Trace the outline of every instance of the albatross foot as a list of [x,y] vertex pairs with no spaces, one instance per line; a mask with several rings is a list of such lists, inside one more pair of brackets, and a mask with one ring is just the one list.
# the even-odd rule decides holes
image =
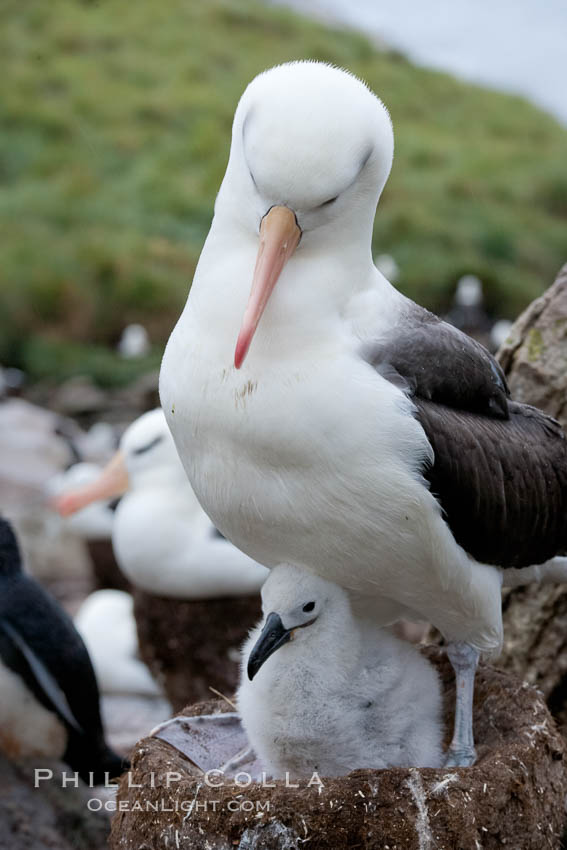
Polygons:
[[243,728],[238,714],[234,712],[204,715],[178,716],[161,724],[152,730],[151,736],[156,737],[178,750],[198,768],[205,772],[212,770],[229,774],[237,770],[239,766],[245,764],[256,770],[258,765]]
[[450,747],[447,752],[444,764],[444,768],[463,767],[471,767],[476,761],[477,755],[474,747],[467,747],[456,749]]
[[247,746],[224,763],[224,764],[218,769],[224,773],[229,773],[235,770],[242,765],[255,761],[256,757],[253,748]]

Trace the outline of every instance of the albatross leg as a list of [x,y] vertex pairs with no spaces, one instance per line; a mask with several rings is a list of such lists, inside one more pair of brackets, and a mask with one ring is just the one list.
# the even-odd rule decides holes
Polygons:
[[467,643],[461,642],[452,642],[447,645],[447,654],[455,672],[456,682],[456,699],[454,729],[453,737],[447,753],[445,767],[464,767],[471,766],[476,760],[473,732],[473,700],[475,675],[479,657],[479,652]]

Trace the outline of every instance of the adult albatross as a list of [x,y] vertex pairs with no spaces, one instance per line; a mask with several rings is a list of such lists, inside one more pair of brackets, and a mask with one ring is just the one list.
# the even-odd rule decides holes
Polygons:
[[321,63],[299,62],[273,68],[254,79],[243,94],[235,114],[228,167],[216,201],[214,217],[183,314],[171,336],[163,359],[160,388],[162,403],[188,476],[202,505],[221,532],[251,557],[269,567],[286,562],[304,567],[348,589],[360,610],[384,624],[403,616],[429,620],[445,635],[459,682],[454,736],[446,763],[465,766],[474,762],[471,699],[478,652],[498,652],[502,638],[501,597],[502,568],[539,564],[567,550],[567,447],[559,425],[536,409],[511,401],[500,367],[484,348],[396,291],[372,263],[371,241],[374,211],[392,165],[393,135],[389,114],[379,99],[353,75]]

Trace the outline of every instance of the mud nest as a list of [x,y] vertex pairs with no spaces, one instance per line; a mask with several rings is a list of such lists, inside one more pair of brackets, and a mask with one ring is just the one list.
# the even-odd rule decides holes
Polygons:
[[199,601],[164,598],[136,589],[134,593],[134,607],[141,657],[164,688],[167,697],[176,712],[191,703],[212,698],[211,687],[228,696],[234,694],[239,678],[239,650],[250,629],[261,616],[260,595]]
[[111,539],[88,539],[86,543],[89,555],[92,563],[94,587],[95,590],[112,589],[131,592],[131,583],[119,567],[115,558]]
[[[283,780],[268,788],[239,776],[242,788],[229,779],[220,787],[208,787],[204,774],[177,750],[158,738],[144,739],[133,749],[130,788],[124,778],[118,795],[122,809],[114,816],[111,835],[112,850],[151,850],[166,847],[224,850],[290,850],[306,846],[312,850],[344,850],[357,847],[385,850],[487,850],[504,846],[519,850],[541,850],[560,847],[565,818],[565,746],[538,691],[507,673],[481,664],[478,673],[475,700],[475,731],[479,756],[475,767],[458,769],[423,769],[357,770],[342,778],[322,778],[323,786],[297,780],[298,787],[287,787]],[[444,685],[446,725],[450,730],[454,697],[454,678],[441,650],[431,647],[426,652],[439,668]],[[231,709],[225,703],[210,703],[187,708],[184,713],[193,715]]]

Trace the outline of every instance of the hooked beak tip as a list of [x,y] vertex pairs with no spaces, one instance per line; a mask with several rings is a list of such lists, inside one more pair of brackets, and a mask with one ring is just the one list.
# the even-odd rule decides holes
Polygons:
[[245,359],[248,350],[248,346],[244,343],[239,340],[236,347],[235,352],[234,361],[234,365],[237,370],[240,369]]
[[247,669],[248,678],[252,680],[265,662],[274,652],[291,639],[291,634],[290,630],[285,628],[279,615],[272,611],[267,617],[263,628],[256,643],[252,649],[248,660]]

